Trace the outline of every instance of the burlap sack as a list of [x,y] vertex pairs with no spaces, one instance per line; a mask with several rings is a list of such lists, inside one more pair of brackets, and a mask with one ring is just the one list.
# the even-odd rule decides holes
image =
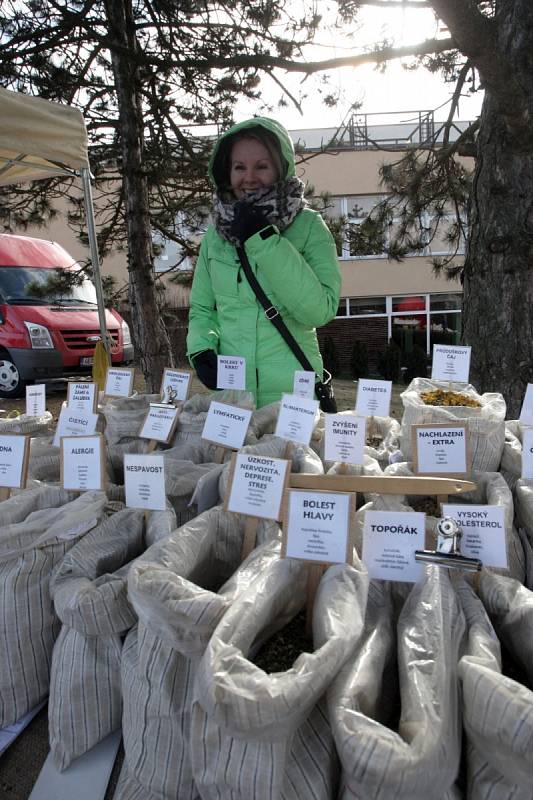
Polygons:
[[178,526],[182,525],[195,517],[198,512],[197,505],[190,505],[194,491],[200,478],[219,466],[213,463],[204,463],[196,464],[191,461],[181,459],[179,450],[182,449],[178,447],[163,451],[165,478],[165,493],[176,514]]
[[533,781],[533,765],[531,759],[531,742],[533,735],[533,693],[501,673],[500,649],[496,635],[482,605],[471,589],[463,583],[458,592],[467,621],[468,633],[468,644],[459,664],[459,674],[462,685],[463,723],[467,739],[467,796],[472,800],[495,800],[499,798],[513,798],[517,800],[530,800]]
[[533,481],[520,479],[516,480],[514,491],[516,520],[518,526],[524,529],[530,542],[533,544]]
[[141,510],[125,509],[110,517],[90,532],[69,551],[55,571],[51,581],[50,589],[56,612],[63,624],[53,651],[48,712],[50,747],[55,766],[62,772],[76,758],[86,752],[120,726],[122,710],[120,665],[123,635],[136,623],[136,617],[127,597],[127,565],[143,551],[144,514]]
[[225,797],[234,800],[293,800],[304,797],[308,800],[322,800],[335,796],[337,785],[337,759],[324,707],[319,702],[325,690],[351,655],[362,632],[368,585],[368,573],[360,566],[336,565],[328,569],[321,580],[313,612],[314,653],[301,653],[288,671],[268,674],[248,660],[252,652],[292,618],[305,602],[307,566],[299,561],[286,559],[271,564],[229,610],[213,634],[197,672],[191,723],[191,755],[195,781],[203,800]]
[[[414,585],[401,612],[398,624],[398,663],[401,710],[398,731],[385,726],[378,720],[378,695],[382,688],[384,666],[390,656],[390,634],[386,620],[381,619],[381,630],[385,631],[385,641],[373,641],[369,652],[362,644],[361,650],[333,683],[328,692],[328,703],[335,740],[343,768],[343,790],[340,796],[341,800],[423,800],[455,797],[454,784],[458,773],[460,757],[460,728],[457,662],[465,628],[464,617],[446,572],[434,566],[428,566],[423,580]],[[379,597],[379,605],[387,601]]]
[[143,421],[148,411],[150,403],[160,402],[160,394],[138,394],[127,398],[109,398],[106,403],[99,406],[98,410],[105,418],[106,423],[105,430],[105,438],[109,446],[130,441],[138,438]]
[[[477,485],[475,490],[459,495],[450,495],[447,502],[451,504],[468,505],[484,505],[499,506],[504,509],[505,531],[508,562],[508,568],[490,568],[494,572],[512,577],[522,582],[525,578],[526,570],[525,556],[519,535],[514,525],[514,506],[512,494],[506,482],[500,473],[494,472],[477,473],[473,472],[469,478]],[[426,548],[435,550],[437,539],[435,530],[437,518],[427,515],[426,520]],[[385,471],[385,475],[409,477],[414,475],[411,464],[401,462],[389,466]],[[399,501],[408,505],[413,501],[412,497],[398,496]]]
[[494,625],[498,637],[522,668],[530,681],[533,682],[533,592],[516,580],[495,574],[487,570],[483,570],[480,582],[479,595]]
[[[245,445],[238,451],[245,454],[261,456],[267,458],[289,459],[291,463],[291,472],[320,475],[324,474],[323,465],[318,455],[308,446],[294,443],[289,443],[283,439],[269,434],[264,436],[257,444]],[[221,500],[225,498],[229,488],[228,484],[230,467],[229,462],[224,468],[219,479],[219,496]]]
[[198,797],[193,781],[189,755],[189,732],[193,682],[200,658],[216,625],[238,595],[257,579],[266,564],[279,557],[278,525],[270,522],[260,523],[258,534],[264,545],[257,548],[239,568],[245,523],[241,518],[216,508],[203,513],[150,548],[133,566],[129,578],[130,598],[139,616],[139,626],[128,634],[123,651],[122,678],[124,697],[123,727],[125,754],[130,779],[114,797],[119,800],[141,787],[147,797],[169,798],[187,800]]
[[33,511],[24,522],[9,524],[0,531],[0,728],[12,724],[45,698],[48,693],[51,658],[54,642],[59,632],[60,624],[53,607],[49,589],[51,572],[76,541],[97,525],[103,516],[106,497],[103,492],[87,492],[61,507]]
[[522,471],[522,440],[523,430],[519,420],[505,420],[505,438],[500,467],[500,471],[508,484],[512,491],[515,487],[516,481],[521,477]]
[[9,525],[24,521],[32,512],[49,508],[53,508],[64,505],[77,497],[77,493],[65,490],[58,486],[47,486],[42,484],[12,495],[0,503],[0,530]]
[[159,541],[169,536],[178,526],[175,511],[167,500],[167,508],[163,511],[150,511],[146,512],[145,542],[147,548]]
[[[179,416],[177,429],[172,441],[173,446],[183,442],[200,443],[203,429],[209,408],[212,401],[225,403],[247,409],[253,409],[255,405],[254,396],[247,391],[223,390],[211,394],[195,395],[185,402]],[[249,428],[245,443],[251,443],[256,441],[256,437],[253,431]]]
[[45,436],[53,432],[53,416],[48,410],[43,415],[38,417],[29,416],[24,414],[12,418],[0,417],[0,434],[17,434],[22,435]]
[[[480,396],[471,385],[438,382],[423,378],[415,378],[401,396],[404,407],[400,437],[400,448],[406,461],[412,461],[411,429],[413,424],[466,422],[469,432],[472,461],[472,470],[479,472],[494,472],[499,469],[505,438],[505,423],[506,405],[503,396],[497,393],[487,393]],[[434,390],[438,388],[458,391],[471,397],[481,403],[481,408],[428,406],[424,404],[420,397],[421,392]]]

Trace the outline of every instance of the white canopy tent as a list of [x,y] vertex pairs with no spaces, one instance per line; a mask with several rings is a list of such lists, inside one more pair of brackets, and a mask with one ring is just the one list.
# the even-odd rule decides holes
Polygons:
[[72,107],[0,88],[0,186],[31,181],[57,176],[78,176],[82,180],[94,283],[96,289],[101,336],[109,359],[110,349],[105,317],[105,306],[102,287],[99,256],[96,235],[87,145],[87,133],[83,117],[80,111]]

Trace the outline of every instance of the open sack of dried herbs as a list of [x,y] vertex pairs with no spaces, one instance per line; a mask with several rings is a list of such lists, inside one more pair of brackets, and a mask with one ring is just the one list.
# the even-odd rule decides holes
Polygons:
[[[472,460],[472,469],[478,472],[497,471],[500,465],[505,438],[505,426],[506,404],[502,395],[498,393],[486,393],[480,396],[472,385],[439,382],[423,378],[415,378],[401,396],[404,408],[401,425],[400,446],[405,461],[412,461],[412,424],[451,424],[465,422],[469,431]],[[444,392],[444,399],[440,400],[440,392]],[[457,396],[454,400],[445,394]]]
[[[350,658],[362,632],[368,585],[367,571],[357,561],[356,566],[336,565],[327,569],[319,584],[312,615],[313,640],[302,644],[305,650],[285,655],[290,643],[269,645],[303,608],[306,600],[307,565],[295,560],[286,559],[273,562],[239,598],[228,611],[214,632],[197,671],[191,722],[191,755],[194,779],[203,800],[225,797],[237,800],[298,799],[323,800],[337,796],[338,763],[323,697],[325,691],[338,672]],[[302,641],[303,614],[298,625]]]
[[205,512],[147,550],[134,564],[129,575],[129,596],[140,622],[127,636],[122,657],[122,681],[124,696],[123,727],[125,762],[115,800],[170,798],[174,800],[192,800],[198,796],[193,780],[190,762],[190,720],[193,685],[199,662],[216,626],[242,593],[255,582],[271,562],[279,560],[280,546],[278,525],[269,521],[259,523],[258,546],[241,565],[244,524],[242,517],[214,508]]

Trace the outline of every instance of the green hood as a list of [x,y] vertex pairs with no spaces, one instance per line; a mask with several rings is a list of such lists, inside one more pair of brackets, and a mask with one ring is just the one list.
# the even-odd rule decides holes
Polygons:
[[227,152],[227,148],[230,138],[236,134],[244,130],[255,127],[261,127],[265,129],[275,136],[279,143],[282,155],[287,163],[287,171],[284,178],[289,178],[295,176],[295,155],[292,141],[286,129],[279,123],[275,120],[264,117],[257,117],[238,123],[221,135],[215,144],[208,166],[208,175],[211,182],[216,188],[221,188],[217,183],[215,176],[217,169],[217,163],[222,156]]

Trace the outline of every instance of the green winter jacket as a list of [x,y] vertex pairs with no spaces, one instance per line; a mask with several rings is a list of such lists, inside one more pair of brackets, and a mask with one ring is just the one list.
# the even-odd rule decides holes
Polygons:
[[[191,294],[187,351],[190,359],[199,352],[210,349],[219,354],[241,356],[246,359],[246,388],[255,394],[257,407],[279,400],[282,394],[293,390],[294,371],[303,368],[265,314],[241,269],[235,246],[223,239],[211,225],[203,238],[196,267]],[[288,228],[264,239],[257,233],[245,241],[245,249],[252,268],[259,282],[313,366],[318,376],[322,376],[322,362],[315,330],[335,317],[338,306],[341,280],[334,240],[319,214],[309,209],[303,209]],[[262,125],[276,134],[280,142],[283,155],[289,165],[287,177],[294,175],[294,152],[291,140],[284,128],[271,119],[256,118],[232,127],[217,143],[210,162],[210,178],[220,143],[225,137],[247,127]]]

